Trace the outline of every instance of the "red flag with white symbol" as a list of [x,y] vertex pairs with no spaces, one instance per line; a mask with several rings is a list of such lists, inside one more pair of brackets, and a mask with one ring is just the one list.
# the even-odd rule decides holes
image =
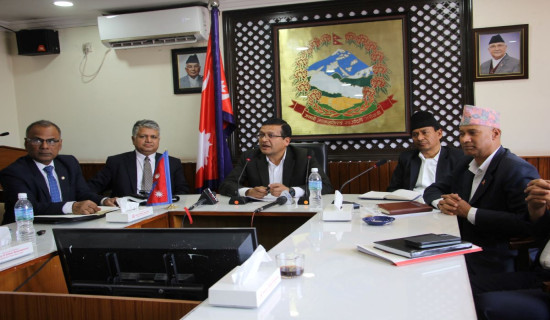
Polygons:
[[153,177],[153,183],[152,190],[148,197],[147,204],[153,206],[157,205],[172,204],[172,199],[171,180],[170,175],[169,158],[168,153],[166,150],[158,161]]

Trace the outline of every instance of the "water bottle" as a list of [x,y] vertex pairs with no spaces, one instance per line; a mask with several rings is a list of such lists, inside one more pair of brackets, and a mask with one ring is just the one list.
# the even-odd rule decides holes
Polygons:
[[27,193],[18,193],[18,200],[14,206],[15,218],[17,224],[16,237],[18,241],[35,241],[35,230],[33,224],[34,215],[33,210],[32,204],[27,198]]
[[308,179],[308,186],[310,193],[309,201],[310,207],[318,209],[322,208],[322,194],[321,196],[322,188],[322,178],[318,172],[318,168],[311,168],[311,173]]

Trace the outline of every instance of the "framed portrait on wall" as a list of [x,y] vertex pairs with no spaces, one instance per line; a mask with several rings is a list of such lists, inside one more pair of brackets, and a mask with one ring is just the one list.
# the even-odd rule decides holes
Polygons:
[[174,94],[200,93],[202,89],[202,85],[204,72],[204,68],[206,56],[207,47],[203,47],[199,48],[172,49],[173,82],[174,90]]
[[300,23],[274,26],[276,93],[276,109],[278,115],[289,123],[293,129],[293,138],[300,140],[403,136],[408,135],[410,110],[406,16],[402,15],[344,20],[333,22],[329,21]]
[[528,79],[528,25],[515,25],[513,26],[506,26],[474,29],[474,36],[475,60],[474,65],[475,69],[474,80],[478,81]]

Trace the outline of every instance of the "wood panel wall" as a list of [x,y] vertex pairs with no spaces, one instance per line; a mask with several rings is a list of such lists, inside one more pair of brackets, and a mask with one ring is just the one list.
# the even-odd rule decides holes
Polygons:
[[[354,194],[364,193],[373,190],[385,191],[390,182],[392,173],[397,165],[397,160],[389,160],[386,164],[372,170],[344,186],[343,193]],[[329,161],[328,170],[328,174],[334,188],[339,190],[346,181],[373,166],[377,161]],[[550,180],[550,156],[528,156],[523,158],[537,168],[541,177]],[[184,162],[182,164],[184,171],[184,175],[192,190],[194,189],[196,163],[192,162]],[[90,178],[105,165],[101,163],[81,163],[84,175],[86,179]]]

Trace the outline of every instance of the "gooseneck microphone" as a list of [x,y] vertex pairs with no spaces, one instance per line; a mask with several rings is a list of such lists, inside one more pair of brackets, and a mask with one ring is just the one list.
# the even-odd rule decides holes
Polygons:
[[0,133],[0,136],[5,136],[9,135],[9,132],[2,132],[4,133]]
[[299,198],[298,203],[298,204],[303,205],[308,205],[309,203],[309,199],[310,193],[308,181],[309,179],[309,171],[310,161],[312,157],[313,156],[309,155],[309,151],[308,149],[307,162],[305,177],[305,192],[303,196]]
[[246,162],[238,178],[237,182],[237,186],[236,195],[232,196],[229,201],[229,204],[237,205],[240,204],[246,204],[247,202],[246,197],[244,197],[239,194],[240,184],[241,178],[245,171],[247,166],[251,161],[252,160],[248,157],[244,160],[246,160]]
[[[367,169],[359,174],[344,182],[338,191],[342,193],[343,188],[349,183],[359,177],[375,168],[379,167],[386,163],[387,161],[386,159],[382,159],[375,163],[375,165]],[[343,201],[344,204],[353,204],[353,208],[356,209],[360,208],[360,206],[358,203],[346,201]]]
[[339,190],[340,192],[341,193],[343,189],[347,184],[361,176],[366,173],[372,170],[385,164],[387,161],[386,159],[382,159],[375,163],[375,165],[367,169],[359,174],[355,176],[343,183]]
[[255,211],[254,209],[254,213],[257,213],[274,206],[277,205],[282,205],[286,203],[288,199],[286,196],[282,195],[283,196],[280,196],[274,201],[270,203],[258,208]]

